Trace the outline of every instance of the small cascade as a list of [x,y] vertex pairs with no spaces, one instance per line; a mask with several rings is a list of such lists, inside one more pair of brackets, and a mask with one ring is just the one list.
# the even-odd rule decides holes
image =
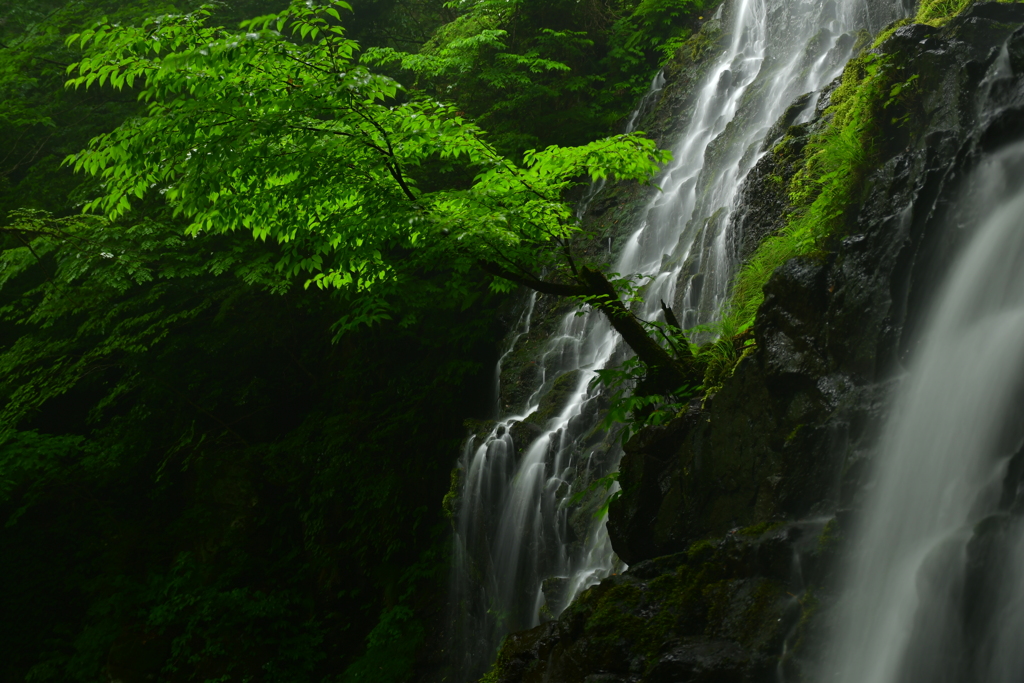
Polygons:
[[629,118],[624,128],[624,133],[630,133],[635,132],[640,121],[650,112],[652,108],[657,102],[657,98],[661,93],[666,83],[666,80],[663,69],[654,78],[647,92]]
[[1024,467],[1024,143],[1019,143],[989,158],[974,175],[964,214],[977,220],[973,236],[937,294],[925,330],[883,437],[875,479],[855,544],[834,647],[821,679],[852,683],[1007,683],[1024,680],[1024,650],[1019,642],[1024,629],[1024,491],[1021,475]]
[[[589,387],[596,370],[607,365],[615,349],[615,338],[601,317],[567,315],[537,361],[540,385],[517,411],[502,418],[485,438],[468,440],[459,463],[464,479],[457,520],[452,596],[459,680],[468,680],[486,670],[503,635],[536,625],[543,616],[554,617],[581,591],[609,575],[615,564],[603,520],[594,517],[594,506],[569,506],[569,500],[581,487],[612,470],[622,454],[597,431],[601,397]],[[520,320],[521,333],[527,332],[534,299],[531,295]],[[514,339],[506,354],[514,349]]]
[[[617,335],[598,313],[566,314],[535,363],[539,370],[536,388],[523,405],[506,407],[491,433],[469,440],[461,456],[462,486],[457,518],[451,598],[453,609],[453,649],[457,681],[472,681],[487,669],[504,634],[534,626],[543,619],[556,617],[579,593],[621,567],[612,550],[603,519],[593,515],[599,504],[571,505],[572,495],[617,467],[622,450],[598,429],[603,398],[589,387],[597,371],[625,357]],[[672,162],[656,183],[663,188],[622,239],[612,271],[652,276],[636,314],[650,321],[661,317],[660,301],[672,302],[685,327],[710,322],[725,299],[736,267],[726,237],[739,188],[748,171],[774,140],[767,139],[773,125],[797,97],[820,89],[839,74],[854,45],[853,31],[864,28],[876,30],[896,16],[895,8],[871,14],[862,0],[815,0],[795,3],[788,0],[727,0],[712,18],[729,37],[722,54],[712,61],[702,85],[697,89]],[[626,126],[633,128],[667,85],[660,73]],[[534,298],[523,309],[518,334],[529,331]],[[798,114],[810,117],[815,103],[809,95]],[[580,215],[601,187],[596,185],[581,204]]]
[[[742,0],[735,3],[728,47],[711,69],[694,106],[693,115],[673,150],[673,161],[660,180],[664,192],[654,199],[631,237],[621,272],[660,270],[665,273],[662,288],[647,296],[651,301],[672,301],[685,328],[713,322],[727,298],[737,265],[730,236],[739,213],[736,206],[742,182],[758,160],[785,133],[785,127],[811,118],[820,89],[838,76],[853,50],[858,29],[876,30],[904,13],[901,7],[852,1],[792,3],[767,0]],[[773,127],[785,113],[788,125],[775,131]]]

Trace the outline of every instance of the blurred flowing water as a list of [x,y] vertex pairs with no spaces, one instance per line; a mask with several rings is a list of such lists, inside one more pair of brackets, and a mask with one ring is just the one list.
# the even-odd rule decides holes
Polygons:
[[969,183],[967,214],[977,221],[974,235],[937,293],[917,352],[884,433],[873,492],[866,504],[852,559],[834,647],[821,679],[849,683],[1016,683],[1024,679],[1024,489],[1021,476],[1024,459],[1024,143],[1018,143],[987,159]]
[[[596,371],[625,357],[617,335],[599,313],[566,314],[535,362],[540,371],[535,389],[523,405],[509,407],[486,437],[469,439],[458,463],[462,474],[451,585],[453,663],[457,681],[474,680],[487,669],[503,636],[557,616],[582,591],[621,567],[611,547],[603,518],[592,514],[599,504],[569,505],[573,493],[616,468],[622,451],[598,430],[602,397],[589,387]],[[772,131],[772,126],[797,98],[790,124],[811,118],[818,90],[839,75],[852,50],[858,29],[877,30],[904,12],[901,7],[862,0],[727,0],[712,18],[723,31],[724,50],[711,63],[680,128],[684,132],[672,148],[674,159],[656,182],[663,189],[641,213],[641,218],[623,235],[613,272],[651,275],[643,304],[633,310],[645,320],[659,319],[661,301],[671,302],[685,327],[711,322],[727,297],[736,266],[729,235],[741,183],[756,162],[784,131]],[[560,410],[542,420],[529,444],[516,444],[515,436],[525,432],[517,426],[538,410],[552,390],[564,395]],[[534,295],[523,302],[517,330],[501,360],[505,361],[534,323]],[[667,85],[660,73],[627,126],[636,126]],[[596,186],[580,208],[583,212],[600,187]]]

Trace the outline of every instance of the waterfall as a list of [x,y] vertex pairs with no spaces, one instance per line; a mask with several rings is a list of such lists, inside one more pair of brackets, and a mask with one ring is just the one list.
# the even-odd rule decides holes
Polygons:
[[977,229],[937,294],[918,349],[883,436],[875,480],[854,548],[835,646],[822,679],[853,683],[979,682],[1008,683],[1024,679],[1024,543],[1020,479],[1024,439],[1024,156],[1024,143],[1018,143],[988,159],[974,174],[966,214],[976,217]]
[[[603,518],[593,516],[598,504],[571,505],[572,494],[616,468],[622,450],[598,430],[603,397],[589,387],[596,371],[625,357],[617,336],[599,313],[570,313],[558,323],[542,354],[535,361],[538,371],[536,386],[523,405],[502,407],[504,414],[488,435],[468,440],[458,464],[463,476],[457,515],[451,594],[453,631],[452,646],[456,681],[475,680],[488,666],[503,635],[557,616],[579,593],[621,567],[612,550]],[[839,74],[855,43],[854,31],[877,28],[896,17],[895,8],[870,11],[864,0],[727,0],[712,18],[724,31],[724,44],[695,93],[673,150],[674,159],[656,182],[662,188],[623,237],[613,272],[653,275],[645,290],[645,303],[634,308],[638,316],[652,321],[661,316],[660,301],[672,302],[685,326],[711,322],[726,297],[736,266],[728,238],[731,213],[744,177],[775,140],[768,138],[773,125],[795,99],[803,103],[791,121],[808,120],[814,111],[814,93]],[[633,127],[666,84],[660,74],[628,125]],[[530,296],[521,313],[517,338],[531,329],[535,298]],[[515,349],[515,338],[502,359]]]

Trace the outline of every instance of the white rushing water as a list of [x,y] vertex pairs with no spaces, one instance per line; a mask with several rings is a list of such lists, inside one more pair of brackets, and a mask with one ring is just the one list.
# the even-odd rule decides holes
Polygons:
[[[536,362],[539,372],[537,388],[523,406],[511,406],[486,438],[468,441],[459,463],[464,478],[457,520],[452,592],[456,680],[470,680],[484,671],[504,634],[537,625],[543,617],[556,617],[580,591],[609,575],[617,566],[602,518],[567,504],[574,488],[616,469],[622,451],[595,434],[600,398],[588,387],[597,370],[622,357],[618,336],[599,314],[566,315]],[[711,322],[725,298],[736,268],[727,233],[741,182],[772,141],[764,139],[772,125],[797,97],[818,90],[838,75],[850,55],[856,29],[876,30],[896,17],[896,8],[871,11],[866,0],[727,0],[713,18],[725,33],[725,48],[709,66],[673,148],[674,160],[657,182],[663,188],[624,237],[613,272],[650,274],[643,305],[634,311],[649,321],[661,316],[660,301],[673,302],[678,318],[687,326]],[[553,387],[568,394],[561,411],[540,424],[535,439],[518,456],[513,434],[524,434],[516,425],[533,413]],[[660,73],[628,126],[634,126],[666,85]],[[519,332],[502,359],[512,353],[519,338],[530,330],[535,300],[532,296],[523,308]],[[809,119],[815,103],[812,96],[799,116]]]
[[832,655],[822,679],[852,683],[914,683],[918,682],[1017,683],[1024,679],[1024,532],[1017,508],[1019,461],[1012,460],[1024,443],[1024,161],[1024,142],[991,157],[974,175],[969,205],[979,224],[969,244],[938,291],[923,337],[882,439],[874,492],[866,503]]

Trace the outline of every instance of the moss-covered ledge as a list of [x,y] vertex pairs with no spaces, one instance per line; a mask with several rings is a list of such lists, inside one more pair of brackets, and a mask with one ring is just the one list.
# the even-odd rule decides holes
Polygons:
[[539,683],[544,680],[565,683],[612,683],[620,681],[663,683],[713,675],[715,680],[773,681],[783,642],[800,636],[799,627],[812,600],[805,598],[805,587],[793,570],[795,557],[802,556],[808,575],[816,577],[821,524],[768,524],[739,530],[692,544],[685,552],[648,560],[585,591],[559,619],[507,638],[491,671],[481,681],[487,683]]

